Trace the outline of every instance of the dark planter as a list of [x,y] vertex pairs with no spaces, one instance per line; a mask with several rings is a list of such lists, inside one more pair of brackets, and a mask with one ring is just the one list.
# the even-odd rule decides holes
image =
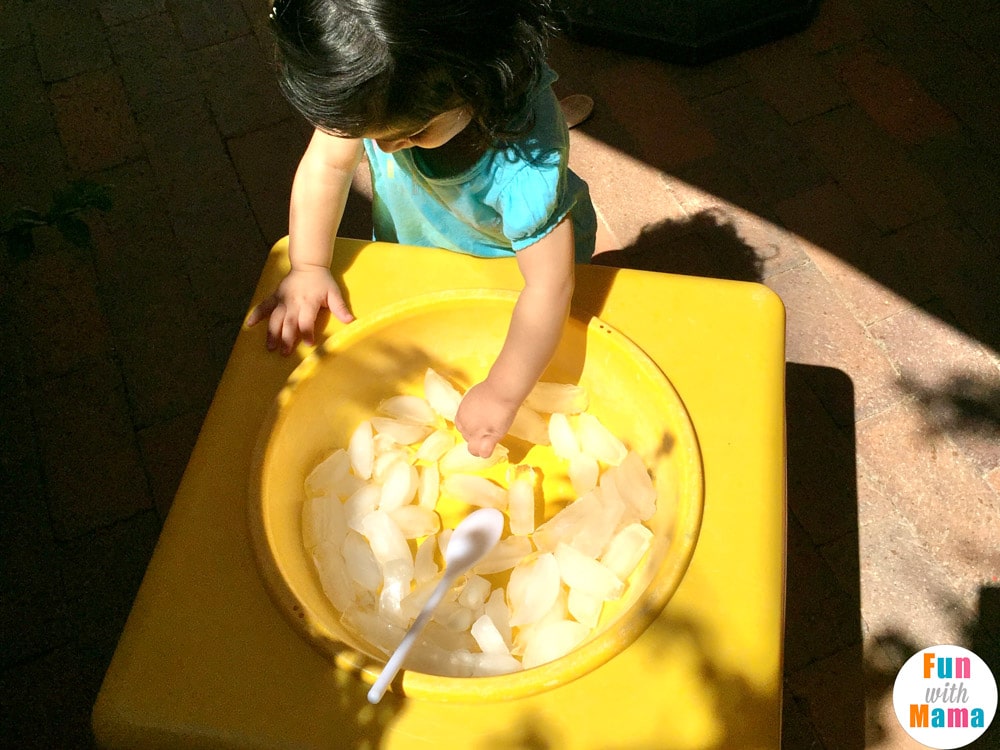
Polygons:
[[805,28],[814,16],[819,0],[561,0],[570,20],[570,35],[588,43],[656,57],[681,64],[699,64],[770,41]]

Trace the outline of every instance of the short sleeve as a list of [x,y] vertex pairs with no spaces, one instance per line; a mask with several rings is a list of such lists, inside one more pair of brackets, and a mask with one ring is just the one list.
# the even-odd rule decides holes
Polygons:
[[515,251],[530,246],[550,232],[566,215],[572,207],[572,197],[568,195],[565,182],[565,171],[561,166],[559,159],[546,163],[521,163],[515,173],[505,182],[494,206],[501,219],[503,234],[510,242]]

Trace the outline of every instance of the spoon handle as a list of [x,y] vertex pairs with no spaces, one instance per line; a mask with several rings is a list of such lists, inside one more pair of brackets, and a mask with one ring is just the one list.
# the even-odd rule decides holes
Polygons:
[[388,687],[399,671],[405,658],[441,600],[450,587],[457,571],[447,570],[435,588],[422,609],[387,662],[377,679],[368,692],[367,698],[370,703],[377,704],[383,697]]

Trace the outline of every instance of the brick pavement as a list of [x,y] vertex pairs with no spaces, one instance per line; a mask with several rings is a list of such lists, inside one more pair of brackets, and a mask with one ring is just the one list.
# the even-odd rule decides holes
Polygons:
[[[589,92],[598,103],[594,117],[573,134],[573,164],[590,183],[611,239],[603,263],[764,281],[781,295],[788,309],[789,533],[784,735],[786,748],[909,748],[887,700],[895,672],[909,653],[932,643],[959,642],[975,649],[1000,672],[1000,280],[1000,103],[1000,16],[991,0],[826,0],[805,32],[692,69],[562,40],[552,52],[560,93]],[[46,209],[53,190],[80,176],[107,186],[115,198],[111,212],[88,214],[94,248],[76,249],[50,228],[35,231],[36,251],[23,262],[0,258],[0,331],[8,345],[0,364],[0,592],[0,727],[8,747],[87,747],[90,709],[271,242],[284,235],[288,183],[309,132],[280,99],[267,61],[266,4],[255,0],[81,0],[4,0],[0,5],[0,216],[19,203]],[[361,179],[342,231],[345,236],[367,235],[368,191]]]

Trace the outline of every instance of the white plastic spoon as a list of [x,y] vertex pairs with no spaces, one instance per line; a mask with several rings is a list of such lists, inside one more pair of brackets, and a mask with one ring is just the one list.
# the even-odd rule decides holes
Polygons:
[[445,568],[438,584],[405,635],[387,662],[380,675],[367,694],[368,701],[376,705],[383,697],[388,687],[399,671],[405,658],[441,600],[456,578],[474,565],[495,547],[500,538],[504,522],[504,516],[498,509],[482,508],[471,513],[456,526],[448,543],[445,555]]

